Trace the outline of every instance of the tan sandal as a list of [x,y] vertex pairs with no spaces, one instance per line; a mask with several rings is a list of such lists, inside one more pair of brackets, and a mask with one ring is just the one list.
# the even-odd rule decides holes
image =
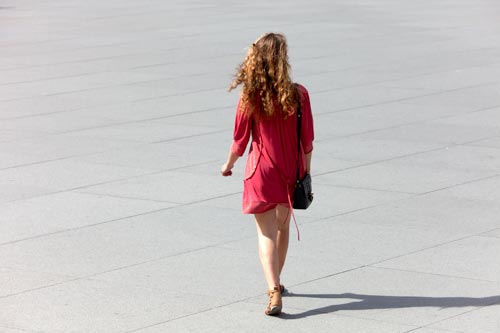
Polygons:
[[269,303],[265,311],[265,314],[271,316],[276,316],[280,314],[282,309],[282,307],[281,286],[275,286],[273,290],[269,290],[268,293],[269,299]]

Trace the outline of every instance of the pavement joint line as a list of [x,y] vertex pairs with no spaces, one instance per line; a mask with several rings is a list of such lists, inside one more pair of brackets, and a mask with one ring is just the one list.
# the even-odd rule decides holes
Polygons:
[[[0,203],[0,205],[34,198],[62,193],[70,191],[76,191],[90,187],[93,187],[108,184],[115,182],[120,182],[132,179],[164,173],[169,172],[175,171],[184,168],[188,168],[206,164],[208,163],[212,163],[212,160],[207,162],[195,163],[196,164],[182,166],[169,169],[149,172],[142,174],[131,176],[124,178],[116,179],[94,184],[87,185],[66,189],[53,191],[22,198],[3,202]],[[92,153],[88,155],[98,154],[96,153]],[[85,155],[78,155],[81,156],[87,156]],[[211,200],[210,198],[205,200]],[[47,161],[43,163],[48,163]]]
[[[141,81],[130,83],[126,83],[106,86],[98,87],[94,87],[69,91],[65,91],[41,95],[49,97],[65,95],[76,94],[84,92],[89,92],[108,89],[113,88],[126,87],[130,87],[134,86],[139,85],[159,83],[163,81],[168,81],[172,79],[168,78],[166,79],[157,79]],[[191,94],[211,91],[222,90],[224,87],[213,87],[211,88],[198,89],[197,91],[192,90],[188,90],[172,93],[174,94],[162,95],[158,96],[176,96],[187,95]],[[13,100],[25,99],[22,97],[14,99]],[[151,99],[150,97],[145,99]],[[11,102],[12,100],[6,100]]]
[[[18,81],[4,82],[0,83],[0,87],[5,86],[12,86],[24,84],[39,83],[47,81],[55,81],[63,79],[77,78],[100,75],[100,74],[104,74],[121,73],[131,71],[128,69],[126,70],[110,70],[98,71],[84,72],[76,74],[56,76],[35,79],[33,80]],[[160,79],[153,79],[145,81],[139,81],[118,85],[110,85],[94,87],[95,88],[105,88],[125,85],[135,83],[153,82],[165,80],[169,80],[180,79],[186,77],[190,77],[207,76],[211,74],[217,74],[217,72],[207,72],[205,73],[198,73],[186,75],[182,75],[171,77],[164,77]],[[79,90],[74,90],[72,92],[81,91]],[[0,73],[5,71],[0,70]]]
[[[452,143],[432,149],[414,152],[409,154],[396,156],[391,158],[375,161],[369,162],[364,164],[356,165],[331,171],[316,174],[313,176],[320,176],[327,175],[335,173],[354,169],[358,168],[392,161],[405,158],[424,154],[439,151],[445,149],[445,150],[454,147],[462,146],[467,145],[468,141],[466,142]],[[493,138],[490,136],[471,141],[472,142],[481,141]],[[381,128],[381,130],[377,130],[358,134],[354,135],[353,136],[379,131],[386,130]],[[422,193],[419,194],[427,194],[436,191],[443,190],[441,189],[431,191]],[[395,126],[398,127],[403,127],[408,125],[403,125],[401,126]],[[500,175],[500,174],[493,176],[495,177]],[[489,176],[485,178],[490,178]],[[327,185],[326,183],[322,185]]]
[[[42,68],[48,66],[53,66],[71,64],[90,63],[95,62],[122,58],[126,57],[143,56],[151,55],[151,51],[142,51],[140,52],[126,53],[118,55],[110,56],[105,56],[92,58],[58,62],[54,63],[49,63],[33,65],[14,65],[18,67],[5,68],[0,70],[1,71],[24,70],[34,68]],[[241,52],[231,54],[225,54],[221,56],[212,56],[200,58],[189,59],[194,61],[196,60],[217,59],[223,57],[232,57],[237,55],[241,55]],[[169,53],[171,53],[171,51],[175,51],[177,49],[166,49],[155,52],[159,55],[164,54],[167,58]],[[182,62],[177,61],[165,63],[168,64],[178,64]],[[71,53],[71,51],[60,52],[60,53],[67,54]],[[3,57],[2,59],[9,58],[7,57]],[[9,57],[14,59],[17,57]]]
[[[32,114],[15,117],[0,118],[0,120],[14,120],[35,117],[57,114],[66,113],[70,113],[82,111],[90,109],[97,109],[107,107],[113,108],[114,107],[127,106],[133,104],[137,104],[137,101],[130,101],[132,102],[120,103],[115,103],[99,105],[88,107],[83,107],[74,109],[64,110],[42,113]],[[180,116],[188,114],[192,114],[200,112],[205,112],[217,110],[222,109],[228,109],[233,107],[232,105],[230,106],[219,106],[211,108],[192,111],[190,111],[183,113],[179,113],[167,115],[163,117],[156,117],[150,118],[140,119],[137,121],[143,121],[160,119],[164,118]]]
[[22,198],[9,201],[2,202],[2,204],[10,203],[39,197],[49,195],[57,194],[66,192],[71,191],[76,191],[82,189],[108,184],[116,182],[121,182],[132,179],[159,174],[162,173],[169,172],[169,170],[162,170],[160,171],[155,171],[133,176],[111,180],[106,181],[92,184],[59,190],[57,190],[40,194]]
[[[140,213],[100,222],[72,228],[57,231],[24,238],[11,241],[3,243],[0,243],[0,247],[31,240],[43,238],[74,231],[86,229],[111,223],[147,215],[158,213],[164,211],[176,209],[178,208],[197,204],[215,199],[222,198],[236,194],[241,192],[232,193],[193,202],[176,204],[175,206],[167,207],[150,211],[146,211]],[[142,200],[149,201],[155,201],[153,200],[120,196],[104,195],[110,197],[114,197],[124,199]],[[221,245],[227,244],[228,242],[217,244],[209,246],[207,247],[217,247]],[[99,195],[99,194],[83,192],[76,192],[79,193],[94,195]],[[173,203],[164,201],[163,201],[163,203]]]
[[500,177],[500,174],[493,174],[495,175],[491,175],[467,181],[457,184],[452,185],[445,187],[425,192],[420,193],[416,194],[420,196],[429,194],[446,190],[457,187],[487,180],[495,178]]
[[[481,83],[457,88],[442,90],[426,94],[424,94],[408,97],[393,99],[395,100],[384,101],[377,103],[373,103],[360,106],[353,108],[349,108],[337,110],[336,112],[359,108],[363,107],[367,107],[379,105],[395,103],[405,101],[422,98],[422,97],[426,97],[445,94],[469,89],[498,85],[500,83],[497,81],[493,81],[491,82]],[[341,90],[355,88],[353,87],[346,87],[344,88],[340,88],[330,89],[326,90],[314,91],[310,93],[311,95],[328,93]],[[373,86],[373,84],[369,84],[368,86]]]
[[479,237],[485,233],[492,232],[498,230],[498,228],[488,230],[479,232],[479,233],[472,234],[451,240],[436,244],[431,246],[408,252],[407,253],[395,256],[378,261],[370,263],[364,266],[375,267],[379,267],[374,265],[379,265],[391,260],[397,259],[408,256],[418,253],[445,246],[451,244],[459,242],[470,238]]
[[151,144],[158,144],[160,143],[171,142],[186,139],[203,136],[217,134],[221,133],[230,132],[230,130],[226,129],[222,129],[224,130],[219,130],[206,133],[198,134],[182,137],[178,137],[170,139],[155,141],[151,142]]
[[425,275],[437,276],[441,277],[457,279],[462,280],[474,281],[479,282],[486,282],[499,285],[500,287],[500,280],[491,280],[474,278],[447,274],[436,273],[416,270],[403,269],[390,267],[380,266],[368,266],[371,268],[392,271],[394,271],[410,273],[415,273]]
[[[402,194],[415,195],[419,193],[410,192],[398,191],[382,189],[377,189],[364,187],[360,187],[344,185],[336,185],[317,182],[315,182],[315,185],[319,185],[327,187],[342,188],[357,190],[362,190],[378,192],[391,193]],[[316,176],[313,173],[312,177]]]
[[[444,119],[453,118],[466,115],[473,113],[485,111],[498,108],[500,105],[496,105],[498,106],[489,107],[482,109],[461,113],[460,115],[447,115],[439,117],[426,119],[419,121],[415,121],[402,124],[369,130],[361,132],[348,134],[327,139],[317,140],[317,142],[321,142],[334,141],[358,136],[395,129],[419,124],[423,124],[440,120]],[[349,111],[366,108],[364,105],[363,107],[357,108],[348,109],[326,113],[322,113],[317,116],[322,116],[335,115],[333,114]],[[487,139],[492,137],[488,137],[470,141],[472,142],[479,141]],[[464,143],[446,143],[448,145],[459,145]],[[439,144],[445,144],[440,141]],[[384,104],[390,104],[389,102]]]
[[[455,314],[445,318],[438,320],[435,321],[422,326],[419,328],[424,328],[429,327],[438,323],[452,319],[456,317],[463,316],[463,315],[483,309],[487,307],[500,304],[500,302],[494,302],[491,304],[487,305],[477,306],[471,309],[465,311],[461,313]],[[447,330],[443,331],[446,332],[446,331]]]
[[[67,280],[38,287],[29,289],[14,293],[4,295],[0,295],[0,299],[12,297],[23,294],[28,293],[39,290],[46,289],[65,284],[73,282],[82,280],[91,279],[97,276],[105,274],[112,272],[139,266],[153,262],[159,261],[174,257],[204,250],[218,246],[218,244],[214,245],[210,245],[195,249],[193,249],[166,256],[154,258],[138,263],[123,266],[112,269],[91,274],[67,279]],[[51,274],[57,274],[56,272]],[[96,280],[103,282],[102,280]]]

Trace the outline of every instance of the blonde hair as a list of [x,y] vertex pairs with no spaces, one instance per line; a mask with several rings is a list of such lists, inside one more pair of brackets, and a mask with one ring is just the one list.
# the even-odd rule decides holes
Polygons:
[[[240,107],[240,112],[245,112],[249,115],[256,111],[260,115],[270,116],[274,114],[275,110],[275,102],[279,105],[285,117],[294,113],[299,101],[299,97],[297,89],[291,80],[290,75],[290,66],[288,61],[287,46],[286,39],[284,35],[276,33],[267,33],[259,38],[250,48],[245,59],[238,68],[234,80],[230,86],[229,92],[242,84],[242,93]],[[261,102],[262,108],[258,107]]]

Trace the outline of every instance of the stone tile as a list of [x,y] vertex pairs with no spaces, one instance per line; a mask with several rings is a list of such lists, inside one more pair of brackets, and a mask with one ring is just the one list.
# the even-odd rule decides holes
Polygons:
[[[350,137],[326,139],[322,141],[314,142],[315,149],[318,154],[313,153],[313,166],[326,170],[326,166],[320,165],[325,156],[336,161],[336,159],[353,162],[346,167],[359,165],[371,162],[387,160],[430,151],[442,148],[443,144],[412,142],[406,142],[397,140],[385,139],[377,139],[365,138],[362,134]],[[316,162],[319,158],[320,162]]]
[[455,331],[438,329],[434,328],[421,328],[414,330],[413,330],[409,332],[424,333],[452,333],[454,332],[457,333],[461,331]]
[[[334,276],[330,276],[294,287],[293,292],[284,298],[284,308],[296,309],[296,314],[290,315],[291,319],[315,318],[319,321],[320,316],[341,316],[347,318],[358,318],[378,320],[388,323],[410,325],[421,327],[434,323],[498,301],[500,297],[498,293],[498,283],[466,280],[455,278],[365,267]],[[255,303],[264,303],[264,296],[251,300]]]
[[202,126],[184,125],[171,125],[167,119],[165,120],[154,120],[145,122],[133,123],[97,128],[78,131],[78,136],[100,138],[116,140],[124,140],[143,143],[150,143],[171,140],[216,132],[216,130]]
[[31,269],[13,269],[6,267],[0,267],[0,299],[28,291],[46,287],[49,286],[72,280],[73,278],[69,276],[65,276],[30,270]]
[[431,326],[431,328],[450,330],[453,330],[470,333],[477,332],[492,333],[497,332],[500,328],[500,318],[498,315],[500,308],[500,303],[495,303],[497,304],[488,306],[468,312],[456,317],[445,320]]
[[29,186],[54,189],[59,190],[65,190],[113,181],[151,173],[151,171],[127,167],[101,165],[67,160],[58,160],[49,162],[3,170],[0,171],[0,184],[14,184],[18,186]]
[[460,106],[464,107],[468,107],[470,111],[475,111],[488,108],[497,107],[500,105],[500,98],[498,95],[499,84],[498,81],[493,83],[488,83],[480,85],[471,85],[466,88],[458,89],[445,92],[438,94],[433,94],[426,96],[416,97],[407,101],[409,104],[416,105],[423,107],[432,107],[435,105],[441,105],[443,104]]
[[2,130],[0,133],[0,144],[6,142],[11,143],[16,141],[34,138],[35,138],[43,137],[49,134],[47,132],[37,131],[15,130]]
[[430,74],[412,78],[406,78],[384,83],[384,86],[426,89],[435,89],[438,91],[465,88],[472,85],[480,85],[498,81],[496,77],[500,70],[500,66],[488,66],[487,69],[483,67],[457,69],[449,71]]
[[1,326],[0,325],[0,329],[5,333],[16,333],[29,332],[33,332],[35,331],[22,330],[9,327]]
[[173,204],[111,197],[70,192],[64,192],[51,195],[47,195],[0,205],[1,214],[0,219],[0,244],[18,241],[24,239],[62,231],[101,223],[168,208],[174,206]]
[[0,246],[0,260],[3,266],[23,270],[29,269],[35,271],[80,277],[92,275],[158,260],[188,252],[195,251],[223,243],[234,241],[254,235],[254,225],[241,220],[239,212],[229,211],[207,207],[195,210],[187,206],[116,220],[111,222],[44,236]]
[[[267,289],[258,255],[255,227],[253,223],[244,224],[246,237],[244,241],[236,241],[234,245],[230,246],[225,245],[207,248],[132,267],[117,270],[94,276],[95,279],[113,282],[118,281],[140,287],[150,287],[168,291],[187,290],[194,294],[232,299],[244,299],[264,293]],[[355,264],[340,261],[332,263],[326,267],[321,266],[323,259],[310,255],[301,254],[297,244],[292,244],[290,248],[285,269],[281,281],[286,284],[289,290],[293,290],[293,286],[315,278],[318,274],[327,275],[333,272],[339,272],[354,268]]]
[[500,135],[500,125],[491,121],[497,116],[500,111],[500,107],[496,107],[494,108],[489,108],[484,110],[480,110],[460,115],[455,115],[436,120],[437,123],[457,125],[461,125],[482,127],[494,129],[495,127],[497,130],[497,135]]
[[88,187],[87,187],[80,192],[131,198],[187,204],[211,199],[237,193],[241,191],[241,182],[235,179],[229,179],[223,182],[220,175],[209,176],[197,174],[189,174],[181,172],[168,171],[159,173],[116,182]]
[[470,125],[446,124],[438,123],[440,122],[435,120],[423,123],[411,124],[365,134],[363,138],[381,140],[396,140],[406,142],[414,142],[446,145],[470,143],[469,142],[483,139],[498,135],[498,129],[494,127],[484,127]]
[[[75,329],[90,332],[122,332],[140,328],[161,322],[203,311],[226,304],[226,301],[212,297],[208,298],[203,296],[184,293],[173,293],[147,288],[133,288],[114,283],[92,280],[80,280],[0,299],[0,325],[34,331],[67,332]],[[196,297],[196,305],[188,301],[191,297]]]
[[[343,186],[348,187],[387,191],[413,193],[425,193],[462,184],[466,182],[479,180],[496,175],[496,171],[468,170],[456,170],[449,168],[440,168],[438,169],[423,165],[412,165],[402,160],[397,159],[358,167],[317,176],[315,178],[316,183],[324,185]],[[376,179],[372,175],[377,175]]]
[[[0,143],[0,150],[22,156],[29,161],[31,159],[35,159],[35,162],[41,162],[95,153],[107,151],[108,152],[117,149],[132,148],[139,144],[129,141],[114,140],[91,137],[87,137],[69,134],[62,134],[58,135],[49,135],[41,137],[33,138],[7,143]],[[23,165],[21,160],[18,166]],[[12,165],[5,164],[9,166],[16,166],[16,164]]]
[[483,255],[486,253],[496,253],[500,247],[500,239],[491,237],[485,237],[475,236],[470,237],[415,253],[383,262],[376,266],[382,267],[400,269],[459,277],[472,279],[492,281],[500,282],[500,266],[496,258]]
[[445,236],[444,240],[452,240],[478,234],[498,228],[498,205],[492,202],[472,200],[443,195],[439,192],[436,192],[400,200],[357,212],[351,212],[344,218],[361,224],[392,228],[410,228],[413,232],[417,230],[431,234]]
[[396,129],[403,126],[416,125],[445,117],[449,117],[456,114],[460,111],[449,107],[437,107],[424,110],[421,107],[395,102],[391,103],[357,108],[334,112],[328,112],[320,107],[319,108],[313,107],[313,112],[315,116],[315,131],[326,136],[317,136],[318,141],[322,141],[331,138],[337,138],[347,136],[362,135],[365,133],[375,132],[374,136],[378,131]]
[[136,331],[142,333],[149,333],[170,331],[181,332],[203,331],[208,332],[232,331],[245,332],[263,332],[271,330],[277,331],[296,332],[300,332],[305,330],[326,331],[332,330],[344,332],[364,332],[368,333],[375,332],[406,332],[416,327],[405,325],[397,325],[385,322],[338,316],[330,314],[319,314],[314,318],[309,317],[296,320],[297,309],[287,308],[280,318],[264,317],[263,310],[266,304],[264,301],[261,304],[237,303],[229,305],[198,314],[194,316],[167,322],[144,328]]
[[47,133],[60,133],[92,127],[96,127],[113,125],[113,121],[105,118],[78,114],[74,112],[63,112],[61,113],[48,114],[16,119],[0,120],[0,128],[12,130],[14,129],[26,131],[35,131],[41,128]]
[[467,143],[467,145],[474,146],[478,146],[496,148],[500,148],[500,136],[496,137],[493,137],[486,139],[475,141],[476,142]]
[[481,234],[481,236],[488,237],[493,237],[500,238],[500,228],[489,232],[488,232]]
[[493,172],[494,174],[498,174],[497,172],[500,168],[500,150],[490,148],[462,146],[454,146],[443,149],[430,151],[423,154],[418,154],[400,159],[401,163],[405,163],[409,165],[414,165],[426,167],[441,168],[466,172],[470,170],[476,171]]
[[[500,198],[500,191],[498,190],[500,185],[500,176],[495,176],[473,182],[467,183],[449,188],[445,189],[439,191],[439,194],[452,196],[460,198],[465,198],[473,200],[484,201],[489,201],[493,203],[499,202]],[[488,165],[484,164],[484,168]]]
[[0,204],[14,201],[19,200],[23,200],[29,198],[52,193],[58,192],[58,190],[54,188],[45,187],[32,185],[25,185],[13,183],[5,183],[5,181],[2,185],[2,191],[0,191]]
[[295,214],[300,217],[305,216],[317,218],[327,218],[348,213],[354,211],[360,210],[396,201],[410,197],[411,195],[406,193],[402,193],[385,191],[377,191],[360,188],[353,188],[337,186],[331,186],[313,183],[314,202],[306,211],[295,210]]

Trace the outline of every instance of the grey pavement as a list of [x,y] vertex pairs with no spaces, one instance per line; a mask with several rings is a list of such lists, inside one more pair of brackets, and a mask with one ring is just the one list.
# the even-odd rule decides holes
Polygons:
[[[500,325],[500,2],[496,0],[317,0],[305,1],[79,0],[0,0],[0,332],[338,332],[499,333]],[[309,210],[296,212],[302,240],[298,242],[293,227],[289,255],[282,280],[288,289],[281,318],[265,317],[266,287],[258,258],[254,221],[240,211],[244,160],[238,161],[233,177],[223,179],[218,173],[229,147],[238,92],[226,92],[234,71],[252,41],[266,31],[284,32],[288,38],[294,80],[303,83],[310,91],[316,130],[313,170],[315,201]]]

